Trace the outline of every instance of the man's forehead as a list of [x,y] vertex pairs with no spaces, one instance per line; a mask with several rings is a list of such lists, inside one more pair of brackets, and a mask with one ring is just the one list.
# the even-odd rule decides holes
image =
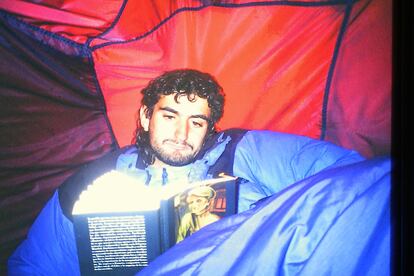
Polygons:
[[199,97],[195,95],[188,98],[186,94],[179,95],[176,98],[177,93],[161,96],[156,106],[157,109],[164,110],[180,114],[191,116],[204,116],[209,117],[211,111],[209,106],[207,100]]

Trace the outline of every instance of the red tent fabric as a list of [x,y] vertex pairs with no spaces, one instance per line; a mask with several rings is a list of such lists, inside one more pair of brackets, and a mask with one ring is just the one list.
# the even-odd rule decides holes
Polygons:
[[220,129],[232,127],[266,129],[299,134],[330,141],[344,147],[354,149],[369,157],[390,153],[391,103],[391,0],[253,1],[242,0],[202,1],[141,1],[135,0],[115,1],[46,0],[42,1],[0,1],[0,84],[0,170],[1,268],[10,253],[23,238],[35,217],[55,188],[81,165],[99,157],[112,148],[129,144],[133,137],[140,98],[139,92],[149,80],[167,70],[179,68],[193,68],[212,73],[222,85],[226,94],[225,114],[219,124]]

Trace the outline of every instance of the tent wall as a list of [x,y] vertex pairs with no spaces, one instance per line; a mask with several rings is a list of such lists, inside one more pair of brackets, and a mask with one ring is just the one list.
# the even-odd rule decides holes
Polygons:
[[[5,268],[5,259],[26,234],[29,227],[55,188],[81,165],[98,157],[116,145],[107,121],[104,104],[95,82],[93,67],[89,57],[83,54],[81,49],[74,49],[73,44],[47,36],[40,29],[33,30],[27,25],[9,18],[1,23],[0,72],[0,186],[0,228],[1,268]],[[59,44],[63,50],[67,47],[66,54],[44,44],[35,37],[42,37],[44,41],[49,41],[55,45]]]
[[0,1],[0,82],[0,146],[1,268],[10,253],[25,235],[29,226],[54,189],[81,165],[97,158],[115,147],[129,144],[133,137],[140,98],[139,91],[152,78],[166,70],[178,68],[192,68],[210,72],[222,85],[226,94],[225,114],[218,128],[236,127],[273,130],[298,134],[331,141],[339,145],[357,150],[368,157],[386,154],[390,151],[391,84],[391,0],[329,1],[136,1],[81,1],[77,0],[55,1]]
[[391,116],[392,56],[392,5],[390,0],[377,0],[366,2],[358,2],[352,12],[351,18],[338,54],[337,62],[333,72],[332,82],[327,100],[326,127],[324,134],[325,139],[351,149],[355,149],[367,157],[389,154],[391,149]]

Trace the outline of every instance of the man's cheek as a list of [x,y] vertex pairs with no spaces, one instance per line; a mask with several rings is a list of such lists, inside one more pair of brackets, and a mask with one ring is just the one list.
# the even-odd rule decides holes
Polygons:
[[191,137],[191,140],[189,142],[194,148],[198,150],[199,149],[200,149],[203,143],[205,136],[205,135],[206,134],[202,133]]

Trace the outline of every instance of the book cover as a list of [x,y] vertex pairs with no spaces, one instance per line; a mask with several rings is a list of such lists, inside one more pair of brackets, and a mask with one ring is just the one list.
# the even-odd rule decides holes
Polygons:
[[111,171],[98,178],[82,192],[78,200],[75,204],[72,212],[80,266],[82,275],[133,275],[145,267],[158,256],[168,249],[203,227],[224,217],[236,213],[237,189],[235,177],[226,176],[190,183],[173,183],[160,187],[147,187],[132,177],[117,171]]

